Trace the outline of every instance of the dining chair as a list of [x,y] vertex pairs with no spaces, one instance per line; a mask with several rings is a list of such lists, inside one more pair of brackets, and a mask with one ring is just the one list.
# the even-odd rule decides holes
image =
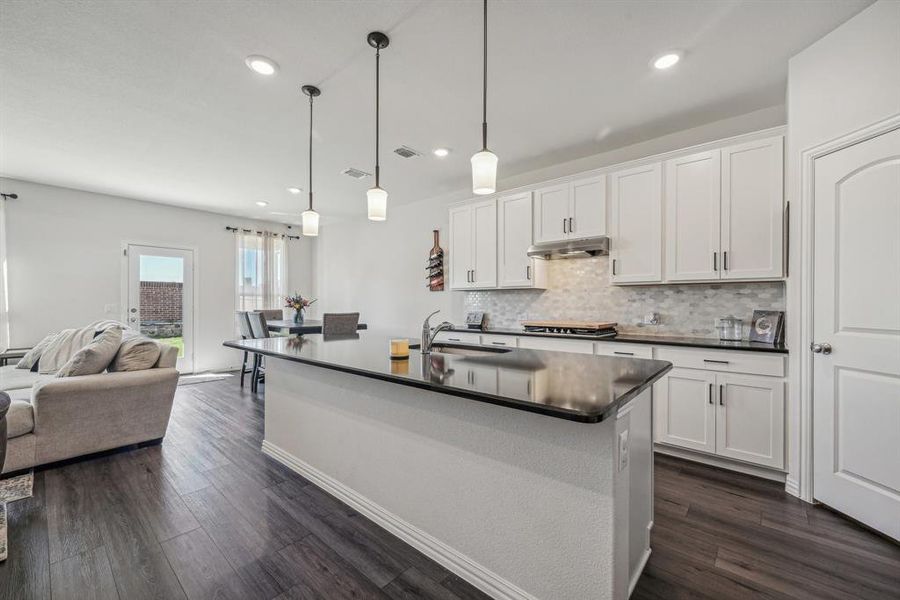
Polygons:
[[258,312],[260,312],[265,316],[267,320],[279,320],[283,319],[283,314],[284,314],[282,309],[262,309]]
[[[268,329],[266,316],[260,311],[250,311],[247,315],[251,330],[254,339],[261,339],[270,337]],[[258,391],[258,385],[260,380],[264,375],[265,371],[261,355],[254,352],[254,357],[252,370],[251,389],[254,393]]]
[[[247,311],[237,311],[237,318],[240,334],[242,339],[252,339],[254,338]],[[244,350],[240,378],[240,387],[244,388],[244,378],[247,371],[248,352]]]
[[323,336],[330,336],[355,334],[357,331],[360,313],[356,312],[354,313],[323,313],[323,319],[322,330]]

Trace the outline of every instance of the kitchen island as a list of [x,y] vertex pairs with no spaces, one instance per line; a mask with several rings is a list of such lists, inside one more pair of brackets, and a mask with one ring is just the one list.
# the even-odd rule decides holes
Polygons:
[[365,332],[348,339],[325,339],[321,336],[231,341],[225,345],[266,356],[265,452],[495,598],[550,599],[627,598],[649,555],[649,530],[652,523],[652,480],[651,385],[672,367],[668,362],[530,350],[494,350],[441,346],[426,356],[413,349],[408,360],[390,360],[387,337]]

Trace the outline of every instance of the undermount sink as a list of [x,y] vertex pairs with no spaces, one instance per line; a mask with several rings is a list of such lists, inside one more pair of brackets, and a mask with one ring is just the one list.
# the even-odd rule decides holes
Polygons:
[[488,356],[510,352],[511,348],[501,348],[481,347],[463,346],[439,344],[432,345],[432,351],[437,353],[461,355],[466,356]]

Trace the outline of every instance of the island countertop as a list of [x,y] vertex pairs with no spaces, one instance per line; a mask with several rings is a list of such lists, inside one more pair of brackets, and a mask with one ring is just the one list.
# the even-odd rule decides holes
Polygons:
[[437,346],[430,355],[422,355],[418,348],[411,348],[409,360],[391,360],[389,354],[389,337],[369,332],[361,332],[356,336],[328,339],[315,335],[294,338],[282,337],[228,341],[223,345],[244,351],[377,379],[578,422],[597,423],[615,414],[616,410],[647,388],[672,368],[671,363],[663,361],[520,349],[488,350],[448,345]]

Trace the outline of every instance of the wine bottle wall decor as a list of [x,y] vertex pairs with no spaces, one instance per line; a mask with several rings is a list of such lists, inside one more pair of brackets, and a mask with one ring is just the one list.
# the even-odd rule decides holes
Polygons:
[[429,253],[426,269],[427,288],[431,291],[444,291],[444,251],[439,245],[439,230],[433,230],[433,234],[434,244]]

